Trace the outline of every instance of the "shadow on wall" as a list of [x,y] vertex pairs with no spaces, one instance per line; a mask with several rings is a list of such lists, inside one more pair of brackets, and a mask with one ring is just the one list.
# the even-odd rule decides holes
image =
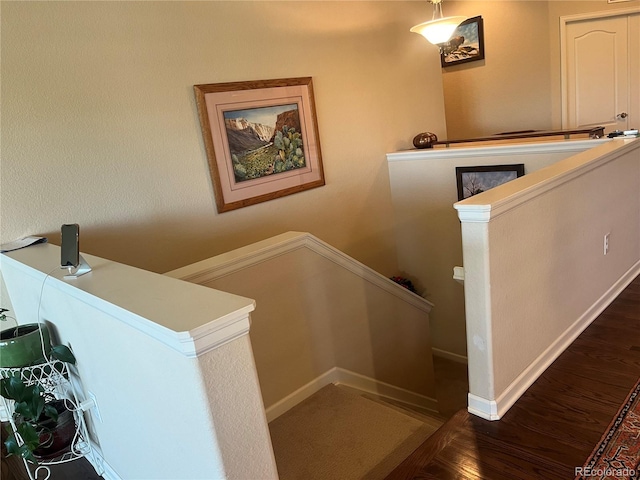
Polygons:
[[[217,231],[216,223],[221,221],[214,212],[211,219],[205,219],[201,216],[177,217],[145,222],[135,222],[110,226],[87,226],[80,223],[80,251],[128,265],[158,273],[163,273],[221,253],[226,252],[264,238],[260,232],[271,231],[271,236],[282,232],[267,216],[260,224],[243,225],[249,220],[247,214],[255,215],[252,211],[243,216],[241,212],[233,218],[228,216],[228,221],[237,221],[237,226],[230,235],[220,235]],[[49,243],[60,245],[60,231],[38,234],[48,238]]]
[[177,270],[167,275],[256,300],[257,309],[253,312],[250,336],[264,402],[268,413],[290,398],[319,385],[341,379],[334,376],[346,375],[354,387],[383,388],[411,398],[412,403],[433,406],[435,395],[428,313],[432,306],[391,281],[309,234],[296,232],[289,232],[240,249]]

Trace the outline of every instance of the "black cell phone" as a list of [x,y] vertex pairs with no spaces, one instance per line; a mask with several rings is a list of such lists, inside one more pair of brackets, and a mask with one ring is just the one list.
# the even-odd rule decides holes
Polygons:
[[77,267],[79,264],[79,224],[64,224],[61,228],[61,267]]

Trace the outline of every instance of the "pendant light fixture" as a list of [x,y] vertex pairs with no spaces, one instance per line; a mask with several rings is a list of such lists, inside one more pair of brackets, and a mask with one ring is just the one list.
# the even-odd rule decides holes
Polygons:
[[461,16],[443,17],[442,8],[441,4],[443,0],[429,0],[433,5],[433,16],[432,20],[416,25],[410,29],[411,32],[421,34],[431,43],[437,45],[443,44],[450,39],[458,25],[468,18]]

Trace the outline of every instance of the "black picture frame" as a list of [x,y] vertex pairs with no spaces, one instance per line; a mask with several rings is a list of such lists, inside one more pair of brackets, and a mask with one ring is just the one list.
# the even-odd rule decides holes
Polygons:
[[483,20],[481,16],[477,16],[468,19],[461,23],[456,29],[450,40],[446,43],[442,44],[441,53],[441,67],[446,67],[485,59],[484,34]]
[[488,190],[524,175],[524,164],[511,164],[507,165],[475,166],[460,167],[456,167],[456,175],[458,199],[460,201]]

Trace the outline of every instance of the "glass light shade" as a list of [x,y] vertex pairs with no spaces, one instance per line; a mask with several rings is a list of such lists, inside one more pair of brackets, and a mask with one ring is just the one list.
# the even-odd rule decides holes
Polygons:
[[411,28],[410,31],[422,35],[431,43],[436,45],[447,42],[451,37],[459,24],[468,18],[461,16],[452,16],[429,21],[422,23]]

